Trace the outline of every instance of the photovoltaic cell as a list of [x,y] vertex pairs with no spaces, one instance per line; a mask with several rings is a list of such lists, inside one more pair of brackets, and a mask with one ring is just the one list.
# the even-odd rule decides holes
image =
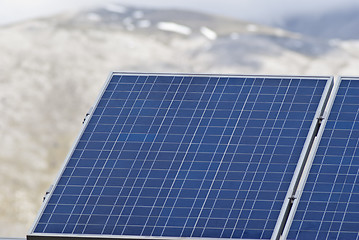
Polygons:
[[113,74],[88,121],[55,186],[34,228],[32,235],[95,235],[126,236],[244,238],[270,238],[294,171],[328,78],[292,78],[189,75]]
[[359,131],[359,79],[344,78],[341,82],[316,155],[295,216],[287,239],[359,239]]

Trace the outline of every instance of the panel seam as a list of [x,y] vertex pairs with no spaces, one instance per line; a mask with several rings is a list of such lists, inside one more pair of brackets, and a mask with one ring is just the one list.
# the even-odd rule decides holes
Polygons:
[[319,103],[316,116],[313,120],[312,126],[307,136],[307,140],[303,147],[301,155],[298,162],[289,187],[272,235],[271,240],[275,240],[286,239],[288,233],[302,193],[306,181],[317,149],[323,132],[328,115],[327,107],[331,107],[330,98],[336,92],[333,91],[334,81],[333,76],[328,82],[323,92],[321,102]]

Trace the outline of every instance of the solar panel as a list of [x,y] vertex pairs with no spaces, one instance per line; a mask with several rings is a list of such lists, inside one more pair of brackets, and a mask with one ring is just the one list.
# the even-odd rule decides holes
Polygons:
[[46,236],[107,237],[134,237],[138,238],[155,237],[251,238],[266,239],[270,238],[294,171],[326,85],[330,78],[199,75],[144,74],[129,74],[113,73],[109,80],[69,157],[29,236],[33,238]]
[[306,183],[291,228],[289,232],[288,239],[359,239],[359,125],[359,79],[351,78],[343,78],[341,82],[329,117],[316,155]]

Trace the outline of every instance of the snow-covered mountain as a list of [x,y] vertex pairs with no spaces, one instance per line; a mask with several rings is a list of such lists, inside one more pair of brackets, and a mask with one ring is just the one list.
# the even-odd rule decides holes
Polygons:
[[255,74],[328,75],[335,74],[358,75],[359,53],[359,42],[333,41],[319,40],[283,30],[241,21],[187,11],[144,9],[114,5],[108,5],[103,7],[74,13],[67,13],[47,18],[28,21],[0,28],[0,134],[1,138],[0,165],[0,199],[0,236],[24,236],[32,223],[41,204],[42,196],[54,179],[81,127],[82,119],[95,100],[108,75],[112,71],[220,73]]

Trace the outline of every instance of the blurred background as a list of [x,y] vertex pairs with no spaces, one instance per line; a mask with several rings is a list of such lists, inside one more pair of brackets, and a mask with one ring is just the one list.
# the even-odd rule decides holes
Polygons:
[[359,2],[355,0],[319,0],[315,1],[255,0],[195,0],[191,1],[175,0],[168,1],[162,0],[141,1],[137,0],[108,1],[90,0],[0,0],[0,237],[24,237],[35,220],[45,192],[53,182],[81,128],[83,118],[95,100],[111,71],[166,72],[243,74],[334,75],[359,75]]

